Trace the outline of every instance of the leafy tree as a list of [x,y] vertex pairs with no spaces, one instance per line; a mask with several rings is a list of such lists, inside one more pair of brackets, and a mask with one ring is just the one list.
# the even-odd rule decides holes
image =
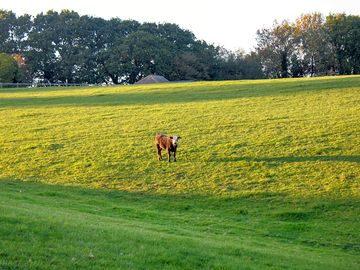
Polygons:
[[332,14],[326,17],[326,24],[325,24],[330,40],[332,46],[335,54],[336,62],[336,68],[340,74],[360,74],[360,16],[348,16],[344,14]]
[[253,51],[248,54],[245,54],[243,57],[244,74],[242,78],[238,78],[241,79],[255,79],[264,78],[264,74],[262,70],[261,60],[259,56],[256,52]]
[[218,48],[208,44],[204,41],[196,41],[191,49],[191,52],[198,58],[196,70],[198,71],[198,77],[194,77],[193,79],[200,80],[214,80],[215,76],[215,66],[216,62],[214,60],[217,56],[218,52]]
[[271,28],[266,28],[262,29],[257,32],[257,52],[260,58],[266,76],[271,78],[293,76],[293,77],[306,76],[314,76],[332,74],[336,71],[340,74],[353,74],[360,73],[360,17],[342,14],[330,15],[326,17],[326,23],[320,13],[304,14],[296,20],[294,24],[285,21],[279,25],[276,21]]
[[257,53],[259,54],[265,73],[267,77],[276,78],[285,78],[289,76],[290,59],[294,51],[293,29],[291,25],[288,21],[284,21],[280,24],[275,21],[272,28],[265,28],[257,31]]
[[[314,13],[312,14],[306,14],[299,17],[294,24],[294,37],[296,41],[298,53],[298,57],[294,62],[294,70],[298,70],[300,66],[299,63],[300,58],[304,69],[304,74],[309,74],[311,77],[321,73],[325,74],[330,65],[329,60],[330,48],[324,26],[324,21],[323,16],[319,13]],[[294,72],[298,76],[302,72]]]
[[240,79],[238,78],[243,76],[243,66],[240,62],[242,61],[243,55],[243,51],[239,50],[240,51],[234,52],[230,51],[222,47],[218,47],[218,56],[216,64],[216,69],[214,73],[216,74],[216,75],[215,79],[232,80]]
[[303,77],[305,73],[304,63],[302,59],[301,59],[295,54],[293,54],[291,58],[291,64],[292,62],[291,69],[291,73],[292,77]]
[[218,80],[231,80],[248,79],[263,78],[263,75],[261,62],[257,54],[254,52],[247,54],[242,50],[235,51],[235,52],[227,50],[223,48],[219,48],[219,56],[217,64],[216,76],[215,79]]
[[16,77],[18,73],[18,67],[16,61],[9,55],[5,53],[0,53],[0,82],[16,82]]
[[28,34],[31,29],[32,24],[31,20],[31,16],[26,14],[22,16],[18,17],[12,11],[0,10],[0,51],[8,53],[18,53],[24,51],[26,47],[26,42]]
[[13,32],[13,25],[15,25],[16,18],[15,14],[11,11],[4,10],[0,9],[0,52],[10,53],[13,52],[14,45],[13,36],[12,38]]
[[[231,78],[242,78],[248,69],[243,68],[243,64],[254,64],[253,56],[245,61],[245,55],[227,63],[220,64],[219,49],[203,41],[197,40],[193,33],[187,30],[181,29],[178,25],[166,23],[162,24],[148,23],[141,24],[135,21],[116,18],[109,20],[80,15],[74,11],[64,10],[59,13],[51,10],[45,13],[41,13],[34,17],[27,15],[16,17],[14,13],[1,10],[0,15],[0,44],[2,51],[17,54],[25,57],[25,63],[20,70],[26,67],[20,74],[25,74],[29,71],[32,79],[41,80],[45,82],[58,82],[115,83],[132,83],[151,73],[161,74],[172,80],[208,80],[229,78],[229,74],[233,74]],[[221,72],[220,67],[226,68],[228,72]],[[27,76],[22,76],[22,80]]]
[[[157,30],[154,34],[158,36],[159,38],[166,39],[171,45],[171,49],[173,50],[180,51],[184,52],[193,50],[197,43],[195,35],[191,32],[190,31],[181,29],[178,25],[169,23],[163,23],[165,24],[160,24],[156,26],[152,26]],[[152,24],[145,24],[140,28],[145,31],[146,27]]]
[[17,65],[17,71],[14,82],[27,82],[31,81],[31,76],[30,72],[29,67],[26,62],[26,60],[23,54],[19,53],[13,53],[11,56],[15,61]]
[[196,37],[190,31],[181,29],[178,25],[166,23],[157,25],[152,23],[147,23],[142,25],[139,29],[151,34],[164,41],[161,45],[163,52],[167,52],[162,55],[166,63],[161,70],[161,74],[170,79],[171,80],[208,80],[214,78],[212,73],[217,49],[203,41],[196,40]]
[[145,76],[152,74],[165,74],[167,69],[170,65],[172,57],[169,49],[170,45],[167,41],[157,37],[147,32],[142,31],[138,31],[127,36],[123,43],[119,44],[120,61],[124,71],[124,81],[127,83],[133,83]]
[[191,52],[184,52],[182,53],[177,55],[175,59],[174,60],[174,64],[175,68],[172,71],[171,78],[181,79],[186,80],[190,80],[209,79],[209,76],[207,74],[206,66],[201,62],[199,58],[195,53]]
[[30,48],[26,53],[27,62],[32,66],[32,76],[47,82],[58,82],[57,74],[60,72],[59,61],[59,52],[56,45],[59,44],[59,33],[62,26],[59,22],[59,14],[53,11],[49,11],[45,14],[41,13],[34,18],[32,30],[29,34],[28,45]]
[[79,67],[77,74],[79,78],[82,82],[95,83],[109,82],[108,75],[104,67],[104,63],[107,61],[106,55],[110,53],[116,41],[116,36],[121,35],[116,31],[120,31],[118,25],[120,21],[114,19],[107,21],[101,18],[95,18],[86,16],[82,16],[80,19],[80,29],[78,30],[79,36],[81,41],[79,45],[81,49],[79,50],[77,67]]
[[12,27],[11,35],[12,37],[12,42],[13,46],[11,51],[14,53],[22,53],[27,50],[27,43],[28,35],[31,30],[32,24],[32,20],[30,15],[26,14],[16,18]]

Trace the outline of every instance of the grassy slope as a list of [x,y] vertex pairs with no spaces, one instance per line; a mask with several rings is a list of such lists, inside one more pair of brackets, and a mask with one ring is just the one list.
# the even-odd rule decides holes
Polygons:
[[[131,268],[240,268],[249,269],[282,268],[317,269],[355,269],[359,267],[360,239],[359,230],[360,154],[360,77],[202,83],[80,89],[17,89],[0,91],[0,122],[0,176],[4,181],[0,182],[0,237],[7,240],[0,242],[0,266],[42,268],[52,264],[59,267],[84,266],[98,268],[119,266]],[[177,163],[157,162],[152,137],[156,131],[182,135]],[[9,179],[38,181],[47,183],[81,185],[85,187],[108,187],[128,192],[94,191],[9,181]]]
[[77,189],[9,181],[5,181],[1,183],[0,198],[0,238],[0,267],[12,269],[72,269],[76,267],[83,269],[290,269],[359,269],[359,203],[348,200],[321,201],[317,200],[290,201],[278,198],[261,197],[247,198],[219,198],[168,196],[157,196]]

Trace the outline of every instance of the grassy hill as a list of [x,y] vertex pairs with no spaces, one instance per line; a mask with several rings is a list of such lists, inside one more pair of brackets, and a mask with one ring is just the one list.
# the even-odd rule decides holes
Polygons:
[[[360,265],[360,118],[360,76],[327,78],[276,80],[207,82],[91,88],[0,89],[0,269],[48,269],[61,268],[112,269],[358,269]],[[153,138],[156,132],[182,136],[176,162],[157,161]]]

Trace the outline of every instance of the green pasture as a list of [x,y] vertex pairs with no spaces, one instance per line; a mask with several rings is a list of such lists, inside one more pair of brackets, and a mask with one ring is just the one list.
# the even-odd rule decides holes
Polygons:
[[[323,78],[239,81],[203,82],[109,87],[0,89],[0,269],[169,269],[360,269],[360,124],[360,76]],[[156,132],[181,136],[176,162],[157,161],[153,139]]]

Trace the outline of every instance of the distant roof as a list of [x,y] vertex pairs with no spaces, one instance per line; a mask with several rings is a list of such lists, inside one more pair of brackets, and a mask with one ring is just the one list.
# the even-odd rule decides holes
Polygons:
[[137,84],[149,84],[162,83],[169,82],[165,77],[158,75],[149,75],[144,78],[134,83]]

